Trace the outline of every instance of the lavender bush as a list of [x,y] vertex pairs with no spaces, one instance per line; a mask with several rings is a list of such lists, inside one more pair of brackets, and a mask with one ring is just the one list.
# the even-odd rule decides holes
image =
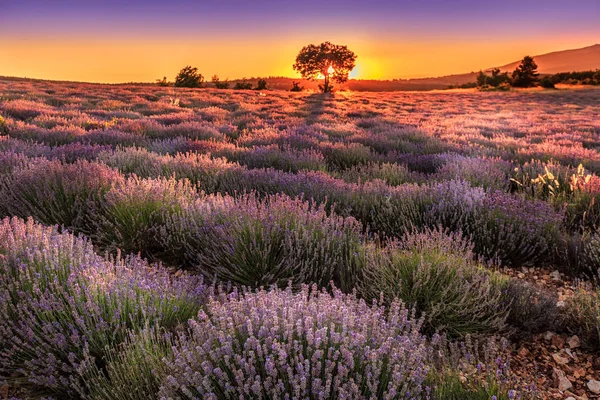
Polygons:
[[388,302],[399,299],[415,309],[419,316],[424,316],[424,332],[431,334],[437,331],[445,331],[449,336],[457,337],[469,334],[490,334],[505,330],[510,303],[503,298],[503,279],[478,265],[473,260],[472,246],[458,234],[450,234],[439,228],[408,235],[398,244],[375,254],[367,269],[366,278],[361,285],[361,293],[368,299],[382,297]]
[[275,195],[260,199],[254,193],[236,198],[225,196],[211,196],[200,200],[180,213],[172,216],[171,221],[165,225],[165,248],[176,249],[183,248],[186,264],[209,277],[216,276],[223,281],[254,287],[274,285],[285,285],[291,280],[294,284],[314,282],[326,287],[332,280],[345,291],[350,291],[360,278],[365,259],[364,241],[360,225],[356,220],[327,214],[323,208],[300,200],[281,195]]
[[97,229],[95,233],[91,235],[95,242],[112,251],[119,249],[125,253],[140,253],[145,257],[155,260],[172,261],[167,254],[173,253],[162,246],[162,238],[165,234],[164,222],[172,215],[178,213],[183,209],[188,207],[198,198],[198,194],[188,181],[162,178],[156,179],[141,179],[134,176],[114,185],[105,195],[102,212],[95,215]]
[[170,330],[197,313],[207,292],[199,279],[184,275],[174,278],[165,269],[153,268],[136,257],[109,262],[96,255],[88,241],[65,233],[61,234],[54,228],[47,228],[29,221],[14,218],[2,220],[0,227],[0,376],[9,383],[20,384],[34,392],[59,396],[72,396],[83,387],[78,375],[90,361],[102,365],[106,352],[126,339],[132,331],[140,330],[147,325],[157,325]]
[[64,227],[76,230],[78,232],[89,233],[93,231],[93,225],[90,220],[101,204],[103,195],[109,190],[112,184],[122,181],[123,177],[118,172],[98,163],[79,161],[69,165],[59,161],[38,161],[18,170],[0,180],[0,214],[4,216],[18,216],[24,218],[33,217],[38,221],[48,225],[58,224]]
[[212,300],[198,316],[198,321],[190,321],[190,335],[181,337],[175,349],[173,360],[168,362],[169,375],[165,379],[158,396],[162,398],[216,399],[241,398],[402,398],[419,399],[427,393],[424,382],[429,370],[426,363],[428,355],[425,339],[418,333],[419,323],[409,319],[409,312],[395,301],[389,310],[358,301],[351,295],[344,295],[335,289],[333,296],[306,286],[297,294],[289,290],[259,291],[255,293],[233,293],[223,302]]

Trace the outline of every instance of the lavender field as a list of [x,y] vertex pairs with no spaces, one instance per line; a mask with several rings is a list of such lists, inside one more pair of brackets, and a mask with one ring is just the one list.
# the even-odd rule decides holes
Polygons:
[[0,79],[0,398],[171,399],[520,399],[600,395],[594,385],[600,378],[600,161],[600,89],[529,90],[505,92],[462,91],[322,94],[170,88],[147,85],[103,85]]

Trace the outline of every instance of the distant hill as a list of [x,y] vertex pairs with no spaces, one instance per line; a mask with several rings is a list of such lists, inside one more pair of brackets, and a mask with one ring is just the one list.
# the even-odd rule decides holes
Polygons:
[[[600,69],[600,43],[595,45],[578,49],[560,51],[534,56],[535,61],[538,66],[538,71],[542,74],[554,74],[562,72],[585,71]],[[515,62],[499,67],[501,71],[513,71],[519,65],[520,61]]]
[[[421,91],[446,89],[450,86],[458,86],[475,82],[477,74],[475,71],[470,73],[458,74],[440,77],[384,80],[369,80],[351,79],[343,84],[334,86],[339,90],[370,91],[376,92],[385,91]],[[587,71],[600,69],[600,43],[586,48],[559,51],[541,55],[534,56],[540,74],[553,74],[562,72]],[[319,83],[296,78],[282,77],[267,77],[268,88],[276,90],[289,90],[292,86],[292,82],[296,81],[306,89],[317,91]],[[497,68],[503,71],[512,72],[520,62],[520,60]],[[0,77],[4,80],[26,81],[31,79],[26,78]],[[254,77],[246,80],[256,86],[258,78]],[[123,83],[123,85],[133,84],[146,85],[154,85],[154,83]],[[242,80],[230,80],[231,86]],[[212,83],[206,82],[205,87],[213,87]],[[489,68],[484,70],[488,72],[493,68]]]

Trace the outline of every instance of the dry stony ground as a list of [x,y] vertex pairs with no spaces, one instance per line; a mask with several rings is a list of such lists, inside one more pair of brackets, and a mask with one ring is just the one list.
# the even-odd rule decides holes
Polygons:
[[[398,187],[464,181],[484,193],[497,192],[533,201],[537,198],[554,216],[564,212],[560,196],[577,173],[581,181],[569,196],[580,192],[593,199],[600,191],[600,89],[508,92],[364,93],[339,92],[332,96],[308,93],[200,90],[161,88],[148,85],[117,86],[0,80],[0,153],[19,162],[18,152],[28,160],[59,159],[69,163],[79,159],[107,162],[124,174],[133,172],[155,178],[152,162],[162,163],[168,156],[183,153],[206,153],[221,164],[210,164],[216,180],[223,171],[243,171],[273,168],[264,173],[294,182],[280,190],[290,190],[299,178],[326,182],[326,189],[345,187],[358,191],[365,185],[393,192]],[[600,356],[570,324],[568,329],[561,325],[539,332],[518,332],[511,337],[511,367],[521,383],[535,385],[543,398],[600,399]],[[551,296],[563,311],[584,279],[593,286],[589,271],[575,271],[557,255],[561,251],[543,244],[544,256],[523,252],[525,259],[509,254],[498,257],[496,269],[511,278],[529,283]],[[597,227],[587,221],[600,214],[591,201],[583,218],[578,213],[556,230],[575,237],[580,223],[592,237]],[[114,154],[125,154],[133,148],[142,149],[135,156],[155,160],[124,165]],[[379,234],[388,234],[385,222],[375,219],[363,221],[349,210],[349,214]],[[544,176],[542,181],[535,182],[536,174],[525,176],[523,166]],[[9,386],[0,387],[0,399],[13,395]],[[270,190],[278,184],[274,178],[256,190]],[[372,164],[393,165],[387,170],[373,169]],[[201,188],[208,192],[220,182]],[[249,188],[245,182],[236,187]]]
[[[557,333],[550,330],[543,333],[528,335],[515,341],[512,347],[512,366],[522,382],[533,382],[542,392],[542,396],[549,398],[562,399],[589,399],[600,398],[600,354],[593,349],[583,348],[581,339],[576,335],[565,333]],[[555,269],[541,268],[524,268],[520,271],[506,269],[503,272],[510,276],[527,281],[550,293],[557,293],[558,306],[564,306],[565,301],[574,294],[579,284]]]

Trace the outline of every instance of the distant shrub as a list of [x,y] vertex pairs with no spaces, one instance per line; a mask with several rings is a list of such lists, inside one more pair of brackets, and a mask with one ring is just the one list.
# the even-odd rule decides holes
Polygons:
[[126,175],[134,174],[140,177],[157,177],[161,176],[162,170],[162,163],[163,157],[159,154],[140,148],[135,147],[123,148],[118,147],[113,151],[108,151],[102,152],[98,155],[97,160],[117,170]]
[[0,105],[0,110],[2,110],[4,115],[9,116],[17,120],[25,121],[33,119],[44,113],[50,113],[54,108],[42,103],[28,100],[16,99],[17,100],[3,101]]
[[248,80],[244,79],[243,80],[236,82],[234,86],[234,90],[251,90],[252,88],[252,83],[247,81]]
[[171,83],[167,81],[167,77],[166,76],[161,79],[157,79],[156,81],[157,85],[163,87],[167,87],[171,85]]
[[186,66],[179,72],[175,79],[174,86],[179,87],[193,88],[197,88],[201,87],[204,81],[204,77],[198,72],[198,68],[189,66]]
[[410,307],[414,307],[418,316],[424,316],[425,320],[423,328],[426,333],[432,334],[439,330],[453,337],[460,337],[469,334],[491,334],[503,331],[508,314],[508,303],[504,301],[501,280],[472,261],[471,245],[456,234],[448,235],[440,228],[406,236],[397,248],[377,256],[371,263],[361,290],[367,299],[378,298],[381,293],[388,302],[398,298]]
[[304,88],[303,86],[300,86],[299,82],[292,82],[292,88],[289,90],[292,92],[301,92],[305,89]]
[[432,174],[437,172],[449,159],[438,154],[408,154],[400,153],[393,161],[405,165],[412,171],[427,174]]
[[250,168],[272,168],[288,172],[297,172],[303,170],[319,170],[323,171],[327,170],[327,165],[324,157],[319,151],[311,149],[298,150],[288,147],[281,148],[275,144],[268,146],[257,146],[249,149],[243,148],[238,148],[236,152],[231,153],[215,151],[211,153],[216,156],[223,156],[233,162],[237,162]]
[[66,163],[74,163],[80,160],[94,161],[99,154],[112,148],[108,145],[86,144],[76,142],[55,147],[48,153],[47,158],[60,160]]
[[228,81],[227,80],[223,81],[221,81],[219,77],[216,75],[214,75],[211,79],[216,89],[228,89],[230,85]]
[[488,86],[492,87],[497,88],[503,84],[511,82],[507,72],[501,73],[499,68],[495,68],[491,70],[491,76],[486,75],[482,70],[477,76],[477,86],[484,88]]
[[258,79],[257,86],[255,89],[256,90],[267,90],[267,82],[266,80],[261,78],[262,79]]
[[78,161],[72,164],[66,164],[59,161],[43,162],[39,161],[14,172],[0,181],[0,210],[4,216],[34,217],[37,221],[49,225],[58,224],[65,228],[84,233],[90,233],[94,231],[92,216],[99,211],[104,195],[113,184],[123,180],[122,175],[106,166],[101,164],[84,161]]
[[169,374],[160,390],[159,397],[172,398],[178,397],[228,399],[233,397],[320,398],[420,397],[426,393],[423,383],[427,374],[427,349],[424,340],[418,332],[418,324],[409,320],[408,312],[395,302],[389,310],[372,306],[335,290],[333,295],[304,287],[300,292],[275,290],[231,295],[223,302],[213,301],[208,304],[206,312],[199,315],[198,321],[190,321],[190,338],[183,338],[174,350],[174,359],[168,362]]
[[545,77],[540,80],[540,85],[542,88],[549,89],[555,89],[555,85],[552,80],[548,77]]
[[60,398],[73,397],[83,386],[78,374],[89,367],[84,360],[102,365],[106,353],[127,339],[131,331],[137,331],[148,325],[158,325],[171,330],[197,313],[207,292],[198,279],[188,276],[173,276],[165,270],[150,268],[147,264],[136,258],[108,262],[96,255],[90,243],[69,234],[60,234],[53,228],[46,228],[34,223],[14,218],[0,221],[0,360],[0,379],[42,395],[53,395]]

